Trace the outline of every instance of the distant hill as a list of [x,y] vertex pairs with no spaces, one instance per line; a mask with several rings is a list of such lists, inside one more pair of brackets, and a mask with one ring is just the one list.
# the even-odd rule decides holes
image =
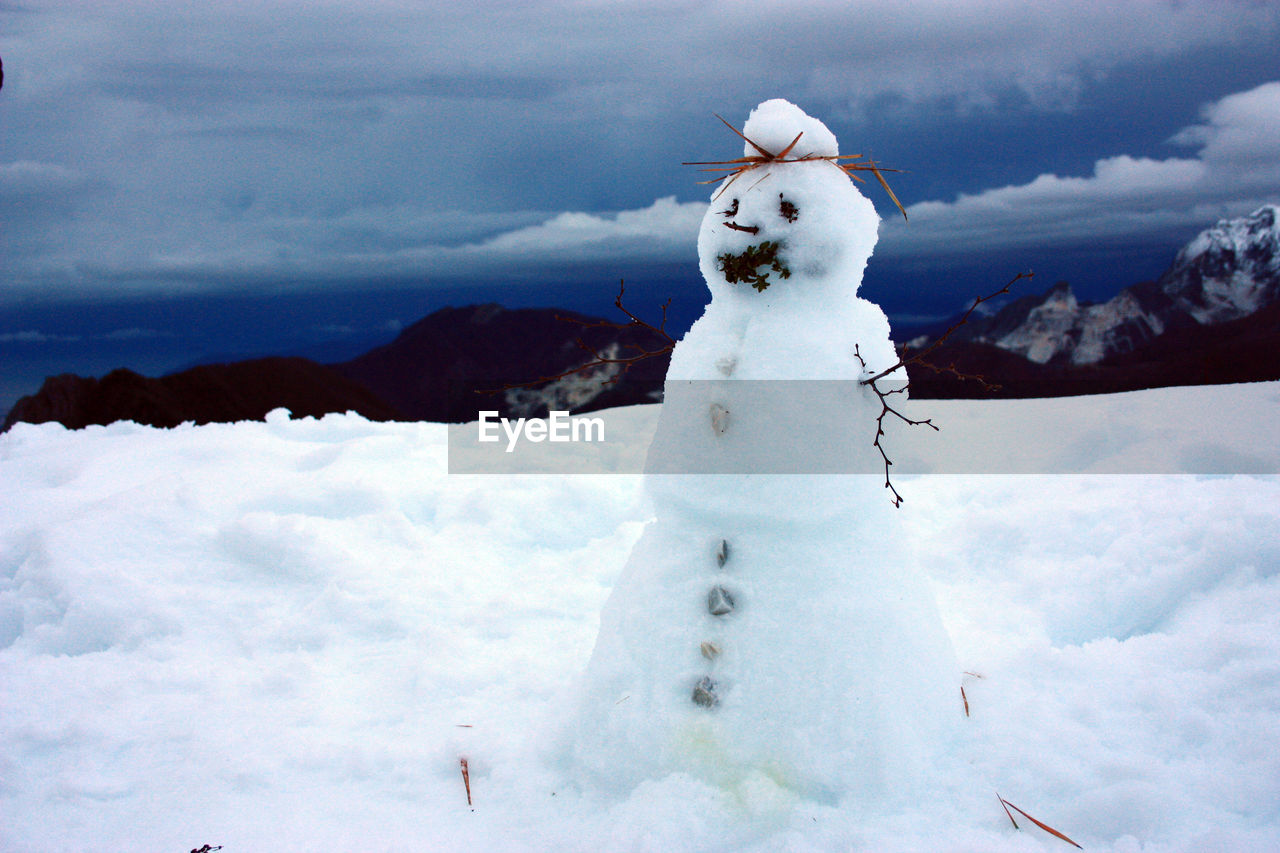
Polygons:
[[581,411],[659,400],[669,357],[648,358],[624,372],[620,365],[604,365],[585,375],[571,375],[550,383],[492,393],[481,393],[557,375],[594,358],[578,344],[579,340],[601,354],[614,358],[661,349],[666,341],[641,325],[618,328],[597,318],[553,309],[508,309],[490,304],[439,310],[405,329],[393,342],[333,368],[344,376],[365,386],[412,419],[448,422],[474,421],[478,410],[495,410],[507,415],[532,417],[545,415],[550,409]]
[[98,379],[66,375],[48,378],[36,394],[21,398],[5,419],[4,430],[18,422],[60,422],[71,428],[128,420],[155,426],[260,419],[273,408],[286,407],[298,418],[352,410],[374,420],[470,421],[479,410],[496,410],[507,416],[543,417],[550,409],[584,411],[659,400],[669,356],[650,357],[625,373],[619,365],[598,366],[585,375],[572,374],[552,382],[536,383],[540,377],[555,376],[593,359],[577,342],[581,341],[610,359],[663,348],[664,338],[640,325],[619,328],[598,318],[552,309],[508,309],[493,304],[442,309],[403,330],[395,340],[349,361],[326,366],[304,358],[271,358],[197,367],[157,379],[120,369]]
[[405,419],[403,415],[366,389],[332,369],[302,358],[267,358],[222,365],[205,365],[160,378],[149,378],[121,368],[99,379],[64,374],[46,379],[38,394],[21,398],[4,420],[5,431],[18,422],[39,423],[57,421],[72,429],[124,420],[160,427],[172,427],[188,421],[200,423],[260,420],[272,409],[284,406],[299,417],[352,410],[377,421]]

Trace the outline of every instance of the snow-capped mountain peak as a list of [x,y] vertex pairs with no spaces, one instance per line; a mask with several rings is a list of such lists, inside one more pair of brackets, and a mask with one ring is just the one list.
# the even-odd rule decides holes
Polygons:
[[1060,282],[1040,297],[1026,297],[1009,304],[991,317],[976,318],[962,337],[1013,352],[1041,365],[1055,359],[1076,365],[1093,364],[1116,354],[1130,351],[1171,328],[1222,323],[1248,316],[1280,299],[1280,205],[1265,205],[1248,216],[1220,221],[1188,242],[1157,282],[1131,286],[1103,304],[1080,304],[1066,282]]
[[1060,351],[1074,343],[1076,327],[1080,312],[1079,304],[1068,282],[1059,282],[1045,294],[1039,305],[1032,307],[1021,325],[992,342],[1001,348],[1020,353],[1030,360],[1039,363],[1045,363]]
[[1170,268],[1160,279],[1161,290],[1201,324],[1224,322],[1250,314],[1280,297],[1280,209],[1275,205],[1266,205],[1246,217],[1221,221],[1198,235],[1179,252]]

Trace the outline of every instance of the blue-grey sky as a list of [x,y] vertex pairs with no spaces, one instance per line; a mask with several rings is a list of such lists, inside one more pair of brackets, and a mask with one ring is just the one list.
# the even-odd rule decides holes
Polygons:
[[[754,103],[784,96],[832,127],[844,153],[865,153],[906,173],[890,177],[912,220],[904,224],[875,185],[866,190],[885,218],[873,269],[918,275],[921,294],[947,300],[948,270],[986,267],[1015,272],[1038,258],[1073,258],[1081,270],[1146,252],[1158,259],[1212,221],[1280,200],[1280,8],[1275,2],[1097,2],[1093,0],[904,0],[895,3],[660,0],[641,2],[226,0],[0,0],[0,51],[7,76],[0,94],[0,305],[135,295],[332,291],[370,282],[507,281],[521,289],[591,271],[612,282],[614,271],[694,265],[697,226],[710,191],[682,161],[736,157],[741,145],[712,114],[741,125]],[[57,331],[0,328],[0,334]]]

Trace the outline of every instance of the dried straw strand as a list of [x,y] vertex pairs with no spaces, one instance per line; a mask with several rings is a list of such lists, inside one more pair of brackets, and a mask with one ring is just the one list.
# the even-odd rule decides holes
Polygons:
[[697,183],[709,184],[727,180],[713,197],[713,201],[726,191],[742,174],[757,168],[771,164],[824,161],[831,163],[844,172],[853,180],[863,182],[856,172],[871,171],[906,220],[907,212],[884,178],[883,172],[896,172],[901,170],[882,168],[873,161],[860,154],[827,156],[811,154],[795,157],[788,157],[803,136],[803,130],[786,147],[776,154],[752,140],[717,113],[717,118],[736,135],[760,153],[722,161],[686,161],[682,165],[713,167],[702,169],[698,171],[717,173],[717,177]]

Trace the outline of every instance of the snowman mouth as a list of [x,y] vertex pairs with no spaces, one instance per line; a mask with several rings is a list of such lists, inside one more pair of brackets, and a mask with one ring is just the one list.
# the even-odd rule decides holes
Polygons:
[[763,292],[772,284],[771,275],[775,274],[782,279],[790,278],[791,271],[779,256],[779,252],[783,249],[783,243],[776,241],[764,241],[760,243],[749,246],[741,253],[723,253],[717,256],[718,270],[723,273],[727,282],[731,284],[742,282],[749,284],[758,292]]
[[758,234],[759,230],[759,226],[744,226],[732,221],[723,223],[728,228],[738,231],[752,234],[753,235]]

